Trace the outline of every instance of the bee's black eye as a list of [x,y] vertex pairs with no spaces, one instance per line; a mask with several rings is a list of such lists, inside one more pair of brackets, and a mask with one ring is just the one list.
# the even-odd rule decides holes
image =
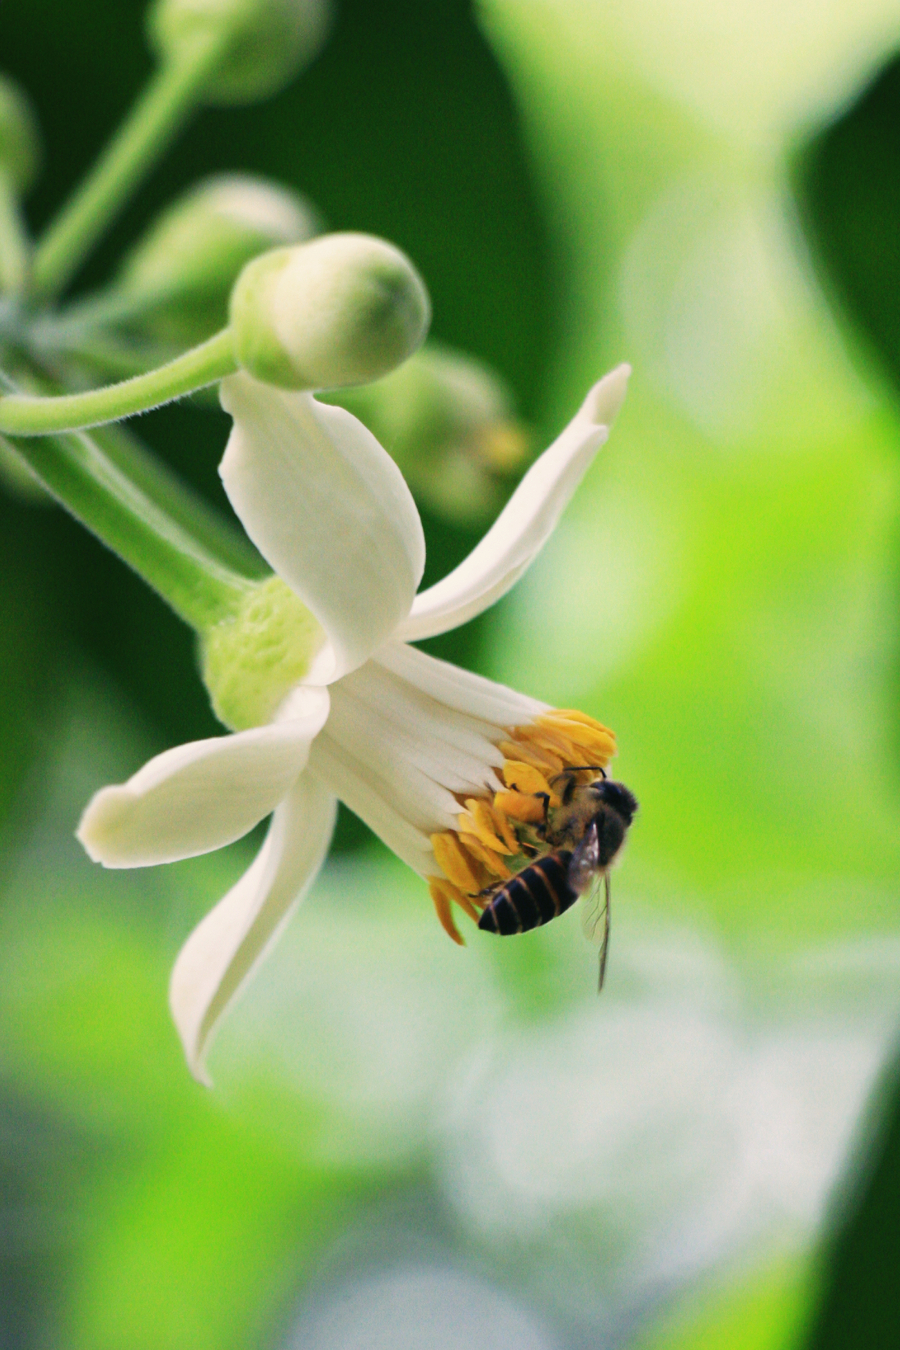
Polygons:
[[638,808],[638,804],[636,798],[624,784],[610,780],[606,780],[593,786],[593,790],[598,799],[604,802],[620,815],[626,824],[630,824],[633,817]]

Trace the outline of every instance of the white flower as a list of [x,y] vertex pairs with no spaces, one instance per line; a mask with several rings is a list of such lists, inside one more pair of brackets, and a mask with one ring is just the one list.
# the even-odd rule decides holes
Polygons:
[[450,915],[451,899],[477,918],[470,897],[510,871],[503,860],[519,853],[519,833],[534,816],[535,794],[566,764],[607,763],[615,748],[613,735],[582,713],[557,712],[537,701],[423,653],[408,644],[458,627],[495,602],[513,585],[542,547],[600,445],[624,397],[629,369],[622,365],[595,386],[569,426],[531,468],[494,524],[472,553],[441,582],[416,595],[425,562],[422,527],[409,491],[394,462],[362,424],[342,409],[318,403],[310,394],[280,391],[240,373],[222,383],[222,400],[235,422],[220,470],[227,493],[250,538],[303,607],[318,638],[305,675],[281,698],[271,719],[224,736],[187,744],[158,755],[124,784],[104,788],[89,802],[77,834],[90,856],[108,867],[144,866],[194,856],[234,842],[274,810],[266,842],[249,870],[190,935],[172,971],[171,1007],[192,1071],[205,1082],[204,1058],[217,1022],[313,880],[328,848],[339,797],[428,882],[439,917],[450,935],[460,940]]

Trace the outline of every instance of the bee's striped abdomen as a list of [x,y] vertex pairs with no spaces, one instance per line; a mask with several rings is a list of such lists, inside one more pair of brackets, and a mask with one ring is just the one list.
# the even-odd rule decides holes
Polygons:
[[479,920],[479,929],[503,935],[511,935],[531,930],[555,918],[574,904],[578,897],[568,882],[568,869],[572,854],[569,850],[557,850],[531,864],[494,892]]

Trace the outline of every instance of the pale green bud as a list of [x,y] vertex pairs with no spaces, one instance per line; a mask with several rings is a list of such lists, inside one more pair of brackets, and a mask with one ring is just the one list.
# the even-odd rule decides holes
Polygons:
[[286,388],[312,390],[358,384],[379,379],[407,359],[423,341],[430,319],[430,303],[425,286],[409,259],[393,245],[368,235],[337,232],[295,247],[274,250],[247,264],[231,295],[230,317],[238,363],[257,379]]
[[252,102],[275,94],[315,57],[325,40],[331,22],[331,0],[157,0],[147,15],[150,40],[164,59],[176,60],[194,45],[216,39],[225,28],[230,32],[223,55],[203,89],[204,102],[223,105]]
[[18,85],[7,76],[0,74],[0,171],[5,172],[13,186],[20,192],[26,191],[35,178],[41,159],[40,137],[30,103]]
[[501,504],[506,480],[524,465],[528,449],[528,437],[514,416],[510,394],[500,377],[484,363],[431,341],[395,372],[368,386],[326,395],[326,401],[340,404],[362,420],[396,460],[414,493],[438,513],[460,523],[472,523],[495,513]]
[[319,225],[311,206],[297,194],[262,179],[238,175],[209,177],[180,198],[160,216],[123,262],[116,289],[131,300],[134,312],[142,311],[141,327],[174,342],[191,342],[218,330],[227,322],[229,292],[245,263],[276,245],[296,242],[313,237]]
[[209,629],[201,640],[201,671],[216,714],[224,724],[237,731],[269,722],[286,696],[307,673],[324,640],[324,633],[316,619],[280,578],[274,576],[253,585],[237,614]]

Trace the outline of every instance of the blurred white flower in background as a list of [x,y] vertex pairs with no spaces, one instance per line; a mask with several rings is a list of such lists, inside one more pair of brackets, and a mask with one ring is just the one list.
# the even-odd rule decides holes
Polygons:
[[554,973],[548,986],[569,992],[533,1020],[518,1009],[515,991],[488,945],[476,942],[462,962],[454,949],[429,943],[425,917],[405,900],[400,869],[343,863],[326,870],[302,916],[273,959],[267,980],[250,990],[239,1025],[229,1028],[229,1083],[264,1061],[301,1089],[323,1093],[347,1127],[324,1133],[317,1147],[328,1160],[428,1162],[455,1220],[461,1251],[476,1254],[502,1285],[560,1320],[619,1336],[641,1310],[658,1307],[705,1271],[803,1249],[822,1219],[825,1200],[844,1165],[856,1122],[892,1040],[900,1005],[900,945],[834,946],[741,971],[709,935],[618,906],[614,962],[602,999],[597,1000],[576,926],[563,919],[538,935]]
[[321,1297],[302,1315],[284,1346],[286,1350],[424,1350],[542,1350],[557,1350],[558,1342],[541,1322],[505,1293],[472,1274],[444,1266],[409,1262],[394,1268],[341,1284]]

